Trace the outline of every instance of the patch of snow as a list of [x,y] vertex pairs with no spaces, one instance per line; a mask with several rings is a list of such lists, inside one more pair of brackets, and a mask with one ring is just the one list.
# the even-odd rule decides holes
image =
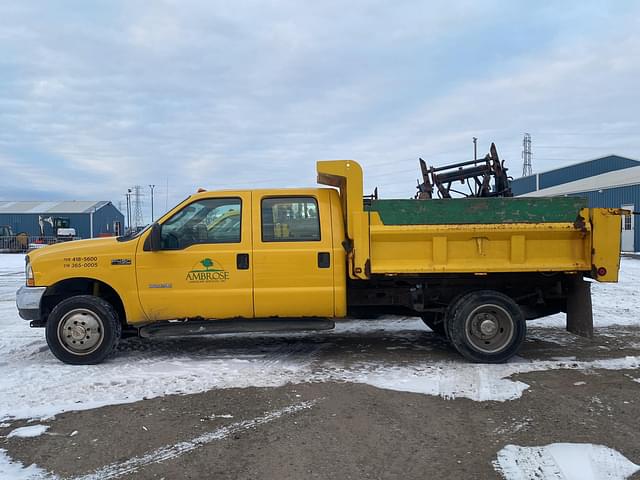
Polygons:
[[640,356],[576,362],[548,361],[539,361],[527,363],[515,362],[493,365],[446,362],[430,363],[422,363],[411,366],[393,366],[374,364],[357,366],[350,369],[341,369],[337,366],[331,371],[329,376],[320,376],[319,381],[334,380],[368,384],[380,388],[439,396],[449,399],[462,397],[477,401],[505,401],[520,398],[529,385],[520,381],[515,381],[508,378],[515,374],[553,370],[583,370],[599,369],[612,370],[640,368]]
[[36,437],[41,435],[48,430],[49,426],[37,424],[38,425],[33,425],[17,428],[11,431],[7,436],[7,438],[18,437],[25,438]]
[[602,445],[565,443],[556,443],[545,446],[539,447],[526,447],[514,445],[508,445],[498,452],[497,458],[493,463],[495,469],[507,480],[522,480],[535,479],[558,480],[623,480],[634,474],[640,467],[630,461],[617,451]]
[[574,382],[573,385],[576,386],[586,385],[586,382],[584,381],[577,381],[579,382]]
[[54,480],[56,477],[38,467],[34,464],[26,467],[20,462],[12,461],[4,449],[0,449],[0,479],[23,480]]

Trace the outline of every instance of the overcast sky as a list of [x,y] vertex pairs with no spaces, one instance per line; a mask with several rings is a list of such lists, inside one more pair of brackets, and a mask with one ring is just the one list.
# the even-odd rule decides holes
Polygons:
[[522,132],[532,133],[534,172],[613,153],[640,159],[640,2],[424,1],[193,1],[58,1],[34,2],[6,0],[0,3],[0,199],[87,199],[119,201],[130,185],[156,183],[156,212],[177,202],[200,186],[208,188],[314,186],[317,159],[356,159],[364,166],[366,189],[379,185],[382,197],[411,197],[415,191],[419,156],[436,165],[472,158],[472,136],[477,136],[481,155],[495,141],[513,176],[521,176]]

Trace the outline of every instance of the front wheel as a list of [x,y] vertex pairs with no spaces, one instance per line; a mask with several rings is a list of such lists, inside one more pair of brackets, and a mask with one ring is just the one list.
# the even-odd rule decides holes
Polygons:
[[47,320],[46,327],[46,339],[51,352],[60,360],[65,363],[77,365],[97,364],[103,361],[114,352],[121,335],[121,326],[116,312],[110,303],[98,297],[87,295],[79,295],[62,300],[52,311]]
[[450,313],[446,321],[446,326],[450,341],[459,353],[469,360],[479,363],[501,363],[506,361],[517,353],[523,342],[526,334],[526,322],[520,309],[513,299],[499,292],[488,290],[482,290],[469,293],[461,297],[451,306]]

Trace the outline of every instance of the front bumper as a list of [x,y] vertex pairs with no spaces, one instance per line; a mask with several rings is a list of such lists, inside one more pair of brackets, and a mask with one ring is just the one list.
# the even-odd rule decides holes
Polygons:
[[26,320],[40,320],[40,305],[42,297],[46,291],[46,287],[33,287],[21,286],[16,294],[16,304],[20,317]]

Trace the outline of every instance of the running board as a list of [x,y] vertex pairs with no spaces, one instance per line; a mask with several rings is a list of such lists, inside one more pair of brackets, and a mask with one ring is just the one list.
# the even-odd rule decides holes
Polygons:
[[138,331],[140,336],[144,338],[182,336],[210,334],[245,333],[291,332],[313,330],[327,330],[335,328],[333,320],[317,318],[310,319],[302,318],[294,318],[292,319],[257,319],[211,320],[176,321],[172,322],[168,321],[159,322],[140,327]]

